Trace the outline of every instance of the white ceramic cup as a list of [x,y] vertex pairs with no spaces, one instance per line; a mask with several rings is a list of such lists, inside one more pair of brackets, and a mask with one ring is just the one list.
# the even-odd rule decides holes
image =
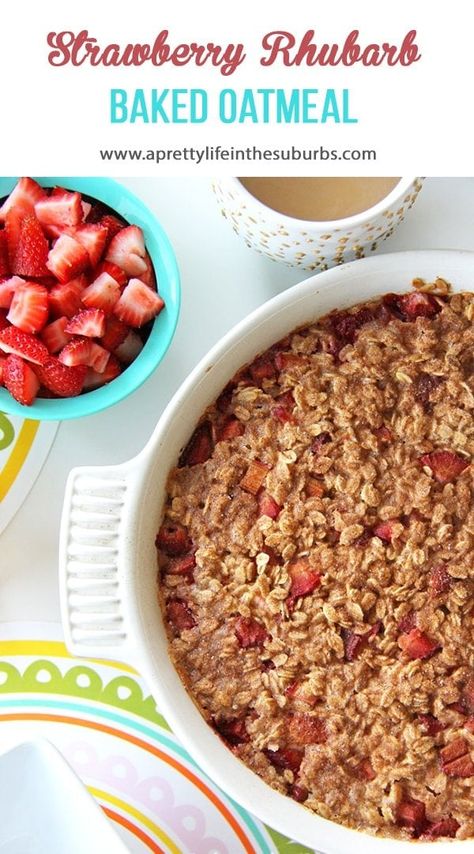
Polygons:
[[380,242],[390,236],[414,203],[422,186],[423,178],[401,178],[392,191],[379,202],[362,212],[342,219],[318,222],[299,219],[282,214],[267,206],[250,193],[236,176],[213,180],[213,187],[223,216],[229,221],[235,232],[243,237],[247,245],[275,260],[307,270],[318,271],[360,258],[376,250]]

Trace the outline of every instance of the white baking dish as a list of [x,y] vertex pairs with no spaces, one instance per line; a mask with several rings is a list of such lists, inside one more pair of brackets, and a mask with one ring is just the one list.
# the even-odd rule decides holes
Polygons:
[[269,787],[234,756],[204,721],[184,687],[168,655],[166,636],[157,602],[155,536],[160,523],[167,476],[202,413],[241,366],[296,327],[309,322],[335,308],[345,307],[390,291],[407,291],[414,276],[432,280],[438,276],[446,278],[455,290],[472,290],[474,283],[474,253],[454,251],[420,251],[389,254],[350,263],[312,277],[276,297],[248,316],[221,340],[198,365],[171,400],[144,450],[134,459],[118,466],[73,469],[68,480],[62,521],[60,549],[60,578],[63,623],[68,647],[75,655],[97,657],[129,663],[145,676],[158,705],[189,752],[214,781],[236,801],[282,833],[326,854],[369,854],[380,851],[397,854],[423,850],[438,854],[474,851],[473,841],[411,842],[377,838],[344,827],[319,817]]

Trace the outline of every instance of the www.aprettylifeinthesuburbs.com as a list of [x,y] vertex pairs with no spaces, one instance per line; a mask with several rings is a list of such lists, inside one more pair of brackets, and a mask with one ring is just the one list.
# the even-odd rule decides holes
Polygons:
[[182,161],[194,163],[198,166],[203,163],[216,162],[257,162],[264,161],[269,162],[288,161],[292,162],[307,161],[315,162],[348,161],[369,161],[373,162],[377,160],[377,152],[373,149],[328,149],[321,146],[315,149],[307,148],[300,148],[293,146],[286,148],[262,148],[255,146],[241,148],[206,145],[202,147],[189,146],[174,148],[152,149],[98,149],[99,158],[103,161],[145,161],[152,162],[157,164]]

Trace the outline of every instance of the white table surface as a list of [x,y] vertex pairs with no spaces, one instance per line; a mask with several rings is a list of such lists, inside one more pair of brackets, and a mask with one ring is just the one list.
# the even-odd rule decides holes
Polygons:
[[[248,249],[220,215],[208,179],[156,178],[121,179],[158,215],[175,248],[182,277],[182,309],[174,340],[164,360],[151,378],[134,394],[106,412],[81,420],[62,423],[44,468],[22,507],[0,537],[0,621],[31,620],[59,621],[59,603],[57,579],[57,538],[65,479],[73,465],[117,463],[131,457],[143,447],[163,409],[183,379],[198,360],[233,324],[270,297],[305,277],[305,272],[273,262]],[[379,247],[382,253],[407,249],[450,248],[474,249],[474,178],[434,178],[427,180],[415,206],[393,236]]]

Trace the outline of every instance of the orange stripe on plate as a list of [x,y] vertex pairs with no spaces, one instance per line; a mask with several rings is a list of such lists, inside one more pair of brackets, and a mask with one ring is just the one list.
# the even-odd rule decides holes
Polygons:
[[175,759],[156,747],[149,744],[136,736],[121,731],[102,723],[89,721],[68,716],[42,713],[10,713],[0,716],[0,720],[43,720],[74,724],[101,731],[123,739],[151,753],[174,768],[189,780],[207,797],[226,820],[242,843],[244,850],[248,854],[257,854],[255,849],[232,814],[209,787],[192,772]]
[[165,854],[164,850],[157,845],[143,830],[135,825],[126,818],[108,807],[102,806],[104,813],[115,822],[119,823],[121,825],[142,841],[154,854]]

